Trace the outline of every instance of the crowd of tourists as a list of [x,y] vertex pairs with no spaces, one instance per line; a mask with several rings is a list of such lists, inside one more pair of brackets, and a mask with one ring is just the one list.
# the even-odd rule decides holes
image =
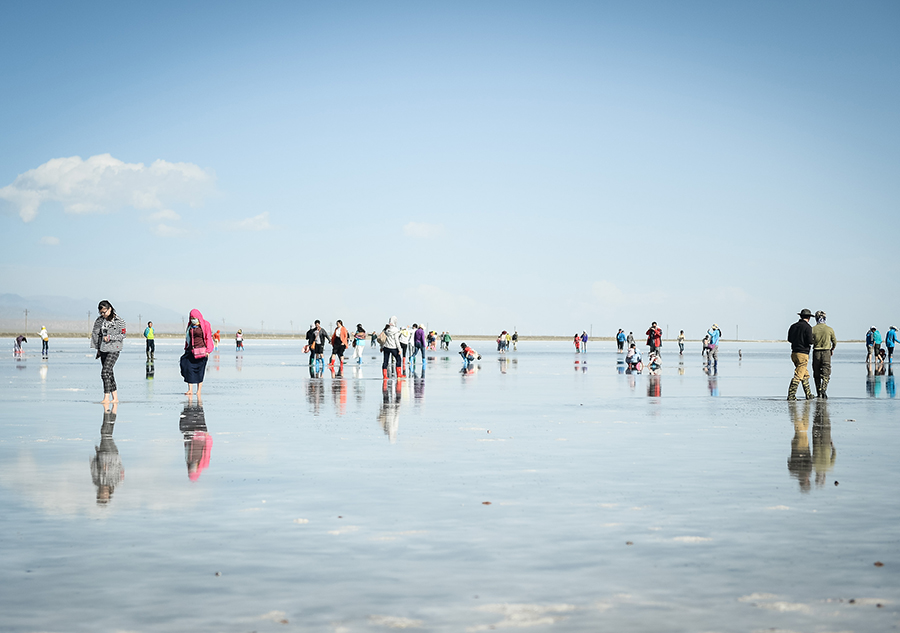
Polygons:
[[[426,364],[426,350],[449,350],[452,338],[449,332],[426,331],[422,325],[398,326],[397,317],[392,317],[381,329],[369,332],[359,322],[352,333],[338,319],[332,332],[325,331],[318,319],[306,331],[304,353],[309,355],[309,366],[320,372],[324,368],[326,355],[329,367],[342,366],[349,349],[351,362],[362,364],[367,341],[382,351],[382,374],[384,379],[394,376],[401,378],[406,375],[408,365]],[[816,397],[826,399],[831,373],[831,359],[837,344],[835,332],[826,322],[826,312],[803,309],[787,334],[794,371],[788,390],[788,400],[796,400],[800,387],[808,400]],[[92,326],[91,345],[100,361],[105,404],[118,402],[114,368],[120,354],[128,327],[108,300],[98,304],[99,315]],[[196,308],[190,311],[185,333],[184,351],[179,364],[189,398],[195,394],[200,398],[209,355],[218,348],[222,331],[213,332],[209,323]],[[898,340],[897,328],[891,325],[885,336],[873,325],[866,334],[866,364],[876,369],[890,363]],[[624,364],[632,371],[641,371],[645,361],[633,334],[620,328],[615,336],[617,353],[624,354]],[[657,373],[662,365],[663,332],[655,321],[646,331],[647,365],[651,373]],[[701,340],[701,355],[704,365],[716,367],[722,331],[714,322]],[[503,354],[517,349],[519,333],[503,330],[496,340],[498,353]],[[155,359],[155,331],[151,320],[143,331],[147,361],[151,365]],[[465,365],[477,362],[482,356],[464,341],[459,352]],[[576,353],[586,353],[589,337],[586,331],[572,337]],[[48,357],[50,336],[45,326],[39,331],[44,359]],[[19,334],[14,341],[14,354],[21,357],[27,337]],[[680,330],[676,339],[679,355],[685,354],[685,330]],[[243,352],[243,333],[239,328],[235,334],[236,351]],[[812,355],[812,386],[808,365]]]

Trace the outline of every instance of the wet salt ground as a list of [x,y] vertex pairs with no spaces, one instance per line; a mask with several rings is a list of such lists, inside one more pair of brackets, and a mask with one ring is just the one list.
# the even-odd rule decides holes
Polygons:
[[121,399],[112,436],[126,474],[106,505],[99,505],[89,463],[101,441],[100,366],[81,341],[53,340],[48,363],[35,356],[0,363],[0,508],[0,629],[11,631],[372,631],[396,629],[455,631],[526,627],[534,631],[895,631],[898,627],[898,417],[892,375],[867,376],[862,346],[839,345],[828,402],[783,402],[792,368],[784,345],[742,344],[743,361],[725,344],[716,376],[703,373],[696,350],[679,367],[677,354],[666,348],[660,377],[620,375],[611,344],[595,343],[579,357],[565,344],[527,343],[501,361],[486,343],[476,345],[485,356],[475,372],[461,375],[458,356],[436,351],[424,374],[382,387],[379,364],[368,353],[361,371],[348,365],[343,379],[311,378],[298,343],[249,341],[240,361],[228,345],[210,362],[202,408],[212,443],[209,464],[194,482],[188,476],[183,436],[184,388],[177,370],[178,342],[159,341],[154,379],[146,380],[142,346],[132,340],[116,367]]

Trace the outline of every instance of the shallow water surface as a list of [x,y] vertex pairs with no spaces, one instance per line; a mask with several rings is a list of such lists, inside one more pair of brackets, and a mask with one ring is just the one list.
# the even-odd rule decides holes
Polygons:
[[783,401],[793,369],[786,345],[760,344],[724,345],[715,371],[702,368],[698,351],[665,352],[660,375],[626,373],[610,343],[592,343],[583,355],[560,343],[524,343],[504,356],[479,341],[483,361],[464,371],[455,352],[433,352],[404,379],[383,381],[375,349],[367,348],[363,365],[311,374],[299,342],[249,340],[242,355],[225,346],[210,360],[201,404],[186,399],[178,368],[180,342],[160,340],[151,372],[139,341],[129,341],[115,370],[121,402],[113,413],[100,406],[99,366],[84,341],[53,339],[48,361],[33,353],[0,364],[3,416],[0,426],[0,631],[56,631],[477,631],[506,628],[540,631],[895,631],[900,628],[898,410],[892,370],[866,371],[863,346],[838,346],[828,401]]

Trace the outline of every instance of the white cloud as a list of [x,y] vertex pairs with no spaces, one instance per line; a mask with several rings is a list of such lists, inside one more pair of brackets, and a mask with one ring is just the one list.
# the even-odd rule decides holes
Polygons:
[[184,231],[181,229],[167,225],[163,223],[160,223],[153,228],[153,232],[157,235],[163,237],[177,237],[183,235]]
[[269,212],[265,212],[258,215],[233,223],[233,228],[237,230],[254,231],[259,231],[268,230],[273,228],[269,221]]
[[194,206],[200,205],[205,197],[213,192],[215,176],[192,163],[172,163],[158,159],[147,167],[142,163],[126,163],[103,153],[84,160],[78,156],[51,159],[38,167],[17,176],[14,182],[0,189],[0,199],[8,201],[16,208],[23,221],[28,222],[35,218],[41,205],[46,202],[60,202],[67,213],[95,213],[112,211],[126,207],[164,212],[174,203],[184,203]]
[[181,216],[173,210],[169,209],[163,209],[152,213],[148,216],[150,220],[179,220]]
[[444,226],[441,224],[434,224],[414,222],[410,222],[403,226],[403,232],[407,237],[427,239],[437,237],[444,233]]
[[59,238],[51,236],[45,236],[40,239],[40,243],[43,245],[52,246],[56,246],[60,244]]

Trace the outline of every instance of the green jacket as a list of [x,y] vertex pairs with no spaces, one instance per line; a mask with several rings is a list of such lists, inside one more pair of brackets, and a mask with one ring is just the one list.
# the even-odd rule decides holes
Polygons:
[[814,350],[833,350],[836,346],[836,337],[833,328],[824,323],[813,326],[812,331],[814,343]]

